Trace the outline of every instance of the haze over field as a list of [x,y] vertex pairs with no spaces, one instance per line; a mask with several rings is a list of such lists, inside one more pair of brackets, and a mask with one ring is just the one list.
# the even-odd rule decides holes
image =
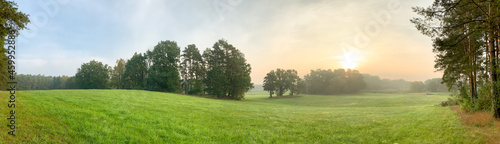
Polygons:
[[441,76],[440,72],[434,73],[434,56],[430,38],[419,33],[408,19],[415,16],[410,7],[432,5],[432,0],[407,1],[403,0],[386,0],[382,1],[364,0],[343,1],[339,0],[326,0],[304,1],[300,0],[286,1],[221,0],[187,1],[183,0],[161,1],[148,0],[142,1],[94,1],[90,2],[82,0],[46,1],[16,1],[20,10],[30,15],[29,30],[24,30],[19,39],[17,57],[19,74],[74,75],[81,64],[94,59],[113,66],[118,58],[130,59],[134,52],[142,53],[154,47],[160,40],[175,40],[182,49],[189,44],[195,44],[202,50],[213,45],[218,39],[223,38],[242,51],[252,67],[252,83],[261,84],[266,73],[276,68],[296,69],[301,77],[311,71],[309,70],[320,68],[324,69],[349,68],[353,67],[363,73],[378,75],[384,78],[403,78],[409,80],[424,80]]

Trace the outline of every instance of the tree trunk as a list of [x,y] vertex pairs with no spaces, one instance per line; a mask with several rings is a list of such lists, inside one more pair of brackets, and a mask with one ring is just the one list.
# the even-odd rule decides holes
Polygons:
[[489,15],[488,19],[489,24],[488,31],[488,44],[490,60],[490,77],[492,85],[491,90],[492,111],[495,118],[500,119],[500,106],[498,103],[498,96],[496,88],[497,77],[496,66],[496,53],[494,32],[493,32],[495,28],[494,25],[492,15],[492,10],[491,8],[492,4],[492,0],[490,0],[489,3]]
[[474,92],[475,93],[474,87],[473,76],[472,71],[469,75],[469,81],[471,96],[471,102],[475,103],[474,102],[475,96]]
[[496,118],[500,118],[500,109],[498,104],[497,103],[497,98],[498,96],[496,88],[497,77],[496,70],[496,56],[494,44],[493,30],[490,26],[489,34],[488,32],[489,42],[488,42],[490,61],[490,78],[492,86],[491,89],[491,96],[492,106],[492,110],[494,113],[494,117]]
[[471,96],[471,100],[474,104],[474,99],[478,98],[477,97],[477,93],[475,85],[476,81],[475,80],[475,62],[474,58],[475,54],[471,46],[471,42],[470,38],[466,38],[468,39],[468,49],[469,61],[471,65],[472,70],[471,71],[469,74],[469,80]]

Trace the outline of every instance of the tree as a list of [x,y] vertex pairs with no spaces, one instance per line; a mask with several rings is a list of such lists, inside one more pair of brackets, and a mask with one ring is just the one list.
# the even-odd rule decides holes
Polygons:
[[63,89],[63,80],[61,76],[55,76],[57,77],[53,77],[53,84],[52,88],[55,89]]
[[439,87],[440,87],[441,83],[440,84],[441,80],[442,79],[437,78],[435,79],[429,79],[424,82],[425,86],[425,89],[430,92],[437,92]]
[[433,51],[437,54],[435,68],[444,72],[442,79],[445,84],[450,88],[458,87],[462,101],[465,101],[462,106],[473,110],[478,107],[485,107],[476,102],[479,96],[477,90],[478,85],[482,85],[490,88],[488,96],[480,96],[482,97],[491,97],[491,110],[496,118],[500,118],[500,96],[498,92],[498,67],[499,49],[498,40],[500,15],[499,10],[500,2],[491,0],[478,1],[474,0],[436,0],[429,8],[416,7],[412,9],[425,18],[415,18],[411,20],[423,34],[433,38],[434,47]]
[[264,90],[269,92],[270,94],[270,98],[272,98],[272,94],[273,96],[275,89],[276,91],[276,82],[277,78],[275,73],[273,69],[271,72],[267,73],[265,79],[264,77],[263,88]]
[[124,89],[124,84],[123,79],[122,79],[126,69],[125,68],[126,63],[125,60],[124,60],[120,58],[120,59],[116,61],[116,66],[114,66],[112,71],[111,78],[111,83],[113,88],[122,89]]
[[304,78],[306,82],[307,88],[307,93],[312,94],[326,94],[325,90],[327,90],[327,87],[328,85],[329,87],[331,78],[330,79],[328,78],[327,77],[328,74],[332,74],[334,73],[330,70],[324,70],[319,69],[315,70],[311,70],[310,74],[307,74]]
[[125,67],[125,71],[123,74],[123,78],[124,86],[125,88],[138,89],[143,89],[145,88],[147,72],[148,68],[147,69],[146,57],[141,54],[134,53],[134,54],[131,59],[126,62]]
[[276,71],[276,85],[277,95],[280,96],[284,96],[282,95],[286,92],[287,88],[286,79],[287,78],[286,74],[286,70],[285,70],[278,68]]
[[393,79],[395,80],[387,79],[382,79],[378,76],[374,76],[367,74],[363,74],[363,80],[366,84],[365,90],[372,91],[380,92],[381,91],[408,91],[410,86],[411,82],[401,79]]
[[209,94],[217,97],[218,98],[222,98],[226,96],[226,89],[229,85],[228,79],[226,74],[225,73],[226,69],[225,65],[226,61],[225,62],[226,57],[223,50],[221,49],[220,45],[216,43],[216,44],[213,45],[212,49],[206,49],[203,54],[204,59],[207,63],[207,70],[206,77],[204,80],[206,87],[205,91]]
[[182,78],[183,78],[182,86],[184,93],[189,94],[198,94],[203,92],[203,87],[204,87],[202,82],[205,76],[206,71],[205,66],[205,62],[204,62],[200,53],[197,47],[193,44],[187,46],[183,52],[182,56],[181,69]]
[[270,93],[270,98],[272,98],[272,94],[276,91],[278,96],[283,96],[283,95],[286,91],[290,91],[290,95],[298,94],[304,89],[305,85],[300,85],[300,88],[298,83],[302,81],[301,80],[299,76],[297,75],[297,71],[292,69],[284,70],[279,68],[275,70],[277,71],[272,70],[272,71],[268,73],[264,79],[264,84],[263,86],[264,90],[269,91]]
[[[22,12],[18,11],[17,4],[13,2],[4,0],[0,0],[0,44],[3,48],[7,44],[13,44],[16,42],[5,39],[8,38],[13,38],[19,35],[19,31],[26,29],[27,24],[31,22],[30,21],[28,15]],[[0,50],[0,88],[6,89],[8,80],[9,74],[7,70],[8,66],[8,61],[7,52],[15,49],[15,47],[10,47],[9,45],[8,49],[2,48]]]
[[415,81],[411,83],[410,86],[410,92],[421,92],[425,91],[425,86],[423,82],[419,81]]
[[65,89],[77,89],[79,88],[79,84],[78,84],[76,79],[75,76],[71,76],[73,77],[68,77],[65,84]]
[[355,93],[362,89],[366,88],[366,84],[364,80],[362,75],[356,70],[350,70],[346,71],[343,69],[337,69],[333,71],[329,69],[330,70],[323,70],[319,69],[317,70],[311,70],[311,74],[308,74],[304,77],[307,91],[305,92],[312,94],[327,94],[350,93]]
[[348,93],[355,93],[362,89],[366,88],[367,84],[364,82],[363,77],[359,72],[358,70],[353,70],[349,69],[346,73],[346,83],[345,87],[346,87],[343,92]]
[[307,91],[306,90],[306,82],[303,80],[299,78],[297,83],[297,87],[296,94],[299,95],[303,92]]
[[298,76],[297,71],[293,69],[288,69],[290,70],[286,70],[286,74],[285,81],[286,89],[290,91],[290,95],[294,96],[294,93],[297,93],[298,89],[298,81],[300,81],[300,77]]
[[75,76],[77,82],[80,88],[85,89],[104,89],[109,88],[109,77],[108,73],[110,68],[107,64],[103,66],[102,62],[98,62],[98,61],[93,60],[88,63],[86,63],[82,64],[80,68],[77,69],[77,72]]
[[180,89],[180,85],[179,66],[178,66],[180,55],[180,49],[175,41],[170,41],[162,41],[157,44],[154,48],[148,55],[151,60],[152,64],[148,71],[148,88],[153,91],[176,92],[180,92],[181,88]]
[[245,93],[253,87],[250,76],[251,68],[249,64],[247,63],[243,53],[242,53],[232,45],[225,40],[221,39],[213,45],[212,49],[208,49],[204,52],[203,56],[207,64],[207,76],[204,82],[206,85],[206,91],[210,94],[218,97],[219,98],[243,99]]

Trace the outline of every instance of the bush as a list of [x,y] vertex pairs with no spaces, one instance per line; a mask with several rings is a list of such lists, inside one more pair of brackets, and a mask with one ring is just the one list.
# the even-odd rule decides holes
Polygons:
[[450,99],[449,97],[447,101],[440,102],[442,103],[440,105],[444,107],[449,106],[459,105],[459,101],[457,97],[453,97],[453,95]]

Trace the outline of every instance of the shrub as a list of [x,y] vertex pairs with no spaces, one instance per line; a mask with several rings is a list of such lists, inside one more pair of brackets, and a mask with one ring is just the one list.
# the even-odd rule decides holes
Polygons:
[[448,106],[452,106],[459,105],[459,101],[457,97],[451,97],[450,99],[449,97],[447,101],[440,102],[442,103],[440,105],[444,107]]

